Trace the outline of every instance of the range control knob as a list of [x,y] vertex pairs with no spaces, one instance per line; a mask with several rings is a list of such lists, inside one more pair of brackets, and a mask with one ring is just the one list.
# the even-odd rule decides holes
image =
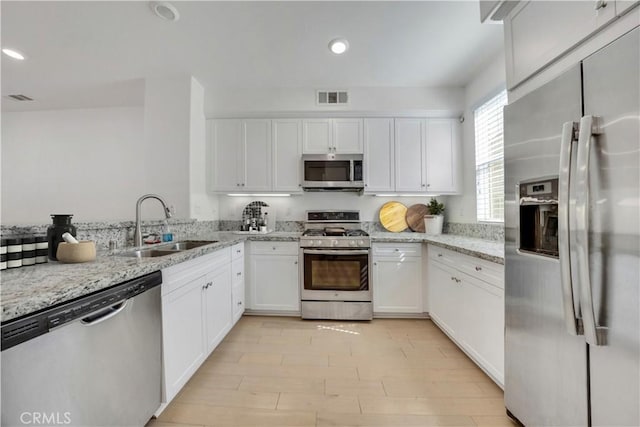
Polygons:
[[321,246],[322,245],[322,241],[320,240],[316,240],[315,243],[317,246]]
[[358,245],[360,246],[364,246],[365,244],[364,240],[360,240],[359,242],[358,240]]
[[349,243],[350,246],[357,246],[358,244],[359,243],[354,240],[350,240]]
[[339,243],[338,240],[335,239],[331,241],[331,245],[334,246],[338,246]]

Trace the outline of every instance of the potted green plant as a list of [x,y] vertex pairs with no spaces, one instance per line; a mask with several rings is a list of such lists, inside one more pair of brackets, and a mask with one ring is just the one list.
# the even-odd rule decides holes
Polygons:
[[444,204],[438,202],[436,198],[432,198],[427,206],[429,210],[429,214],[424,216],[425,226],[425,233],[431,235],[438,235],[442,233],[443,224],[444,218],[443,213],[445,209]]

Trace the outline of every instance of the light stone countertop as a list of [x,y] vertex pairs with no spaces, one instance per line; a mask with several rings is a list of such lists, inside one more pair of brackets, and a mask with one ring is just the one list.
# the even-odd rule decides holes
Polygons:
[[449,234],[435,235],[428,235],[424,233],[410,232],[395,233],[389,232],[378,232],[371,235],[374,242],[406,242],[427,243],[486,260],[500,264],[504,264],[504,242],[500,241],[494,241]]
[[[166,256],[153,258],[138,258],[119,256],[121,252],[131,251],[136,248],[126,248],[113,253],[99,252],[96,261],[79,264],[65,264],[53,262],[3,271],[0,274],[0,297],[2,308],[0,321],[4,322],[75,299],[143,275],[160,270],[246,240],[257,241],[298,241],[301,233],[297,232],[275,232],[267,234],[238,234],[231,232],[213,232],[189,237],[179,240],[217,240],[216,243]],[[372,233],[372,242],[426,242],[498,263],[503,263],[503,243],[452,235],[430,236],[420,233],[380,233]]]

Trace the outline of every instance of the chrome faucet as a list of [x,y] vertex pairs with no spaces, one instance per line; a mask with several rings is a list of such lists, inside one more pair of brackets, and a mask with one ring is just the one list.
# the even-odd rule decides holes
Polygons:
[[136,204],[136,220],[134,236],[134,246],[142,246],[141,220],[141,205],[144,200],[151,198],[157,199],[162,205],[167,219],[171,218],[172,214],[169,208],[165,202],[159,195],[153,194],[146,194],[139,198]]

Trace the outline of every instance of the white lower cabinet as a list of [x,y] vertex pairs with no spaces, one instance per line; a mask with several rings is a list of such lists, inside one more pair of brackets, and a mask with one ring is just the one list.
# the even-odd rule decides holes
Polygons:
[[162,299],[163,353],[163,381],[162,400],[163,404],[169,403],[176,395],[215,347],[219,344],[233,325],[232,304],[231,248],[224,248],[215,252],[168,268],[163,270]]
[[204,289],[203,301],[206,324],[206,345],[207,353],[213,351],[231,329],[232,325],[232,308],[231,304],[232,300],[231,296],[232,292],[230,275],[231,271],[230,265],[226,264],[206,276],[206,283]]
[[296,314],[300,312],[300,297],[298,281],[299,276],[298,261],[298,242],[250,242],[250,260],[249,283],[247,289],[247,308],[253,311],[269,311],[284,314]]
[[450,251],[430,244],[428,250],[428,265],[427,286],[429,294],[429,314],[433,321],[497,383],[502,387],[504,383],[504,291],[503,266],[490,262]]
[[422,281],[422,243],[408,244],[378,243],[373,245],[373,302],[374,314],[423,314]]
[[244,243],[240,243],[232,246],[232,262],[231,266],[232,288],[232,301],[233,323],[235,324],[240,318],[244,312],[245,308],[245,270],[244,247]]
[[189,379],[206,357],[204,337],[205,333],[205,320],[202,308],[202,296],[207,276],[203,275],[187,282],[184,286],[170,294],[162,297],[163,349],[163,389],[162,402],[169,402]]

